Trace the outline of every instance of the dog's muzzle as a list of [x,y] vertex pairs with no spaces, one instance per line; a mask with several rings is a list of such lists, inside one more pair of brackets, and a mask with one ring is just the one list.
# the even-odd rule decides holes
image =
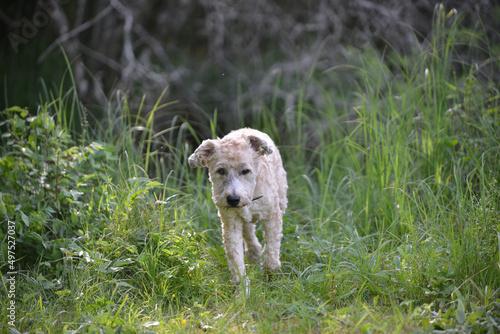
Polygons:
[[[240,197],[235,195],[230,195],[226,197],[226,200],[229,206],[232,207],[239,207],[240,201]],[[252,201],[255,201],[263,197],[263,195],[257,197],[252,199]]]

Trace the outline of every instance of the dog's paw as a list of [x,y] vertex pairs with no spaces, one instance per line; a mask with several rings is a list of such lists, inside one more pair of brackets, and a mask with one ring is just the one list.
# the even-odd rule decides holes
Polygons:
[[264,257],[263,265],[266,271],[274,271],[278,270],[281,266],[281,264],[280,260],[272,257],[266,254]]

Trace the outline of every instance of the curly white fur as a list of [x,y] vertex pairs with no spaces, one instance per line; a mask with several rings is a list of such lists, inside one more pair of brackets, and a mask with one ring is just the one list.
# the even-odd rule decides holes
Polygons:
[[287,184],[286,175],[278,149],[268,135],[254,129],[244,128],[230,133],[221,139],[205,140],[188,159],[189,164],[194,167],[208,167],[210,180],[212,184],[212,198],[218,209],[218,214],[221,219],[224,243],[229,268],[232,275],[231,283],[238,283],[245,274],[243,242],[249,259],[255,263],[259,261],[262,251],[262,247],[255,235],[255,224],[258,220],[263,224],[264,230],[265,251],[263,255],[263,268],[273,271],[281,267],[280,256],[280,249],[282,234],[282,217],[287,206]]

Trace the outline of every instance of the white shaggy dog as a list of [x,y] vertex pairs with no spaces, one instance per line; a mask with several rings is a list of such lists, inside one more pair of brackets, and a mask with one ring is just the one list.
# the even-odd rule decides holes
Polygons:
[[254,129],[244,128],[230,133],[221,139],[205,140],[188,159],[189,165],[193,167],[208,167],[210,180],[212,184],[212,196],[222,222],[223,239],[229,268],[232,275],[231,283],[238,283],[245,274],[243,240],[245,244],[248,257],[254,263],[258,262],[262,251],[262,247],[255,235],[255,224],[258,220],[263,224],[264,232],[264,238],[266,245],[263,257],[263,264],[265,269],[273,271],[281,267],[280,256],[280,247],[282,235],[282,217],[287,205],[287,184],[286,175],[278,149],[268,135]]

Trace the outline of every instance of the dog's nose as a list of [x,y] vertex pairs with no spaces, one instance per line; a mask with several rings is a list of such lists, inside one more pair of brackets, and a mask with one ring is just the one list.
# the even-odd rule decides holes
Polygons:
[[227,196],[227,203],[232,207],[237,207],[240,201],[240,197],[235,195],[231,195]]

